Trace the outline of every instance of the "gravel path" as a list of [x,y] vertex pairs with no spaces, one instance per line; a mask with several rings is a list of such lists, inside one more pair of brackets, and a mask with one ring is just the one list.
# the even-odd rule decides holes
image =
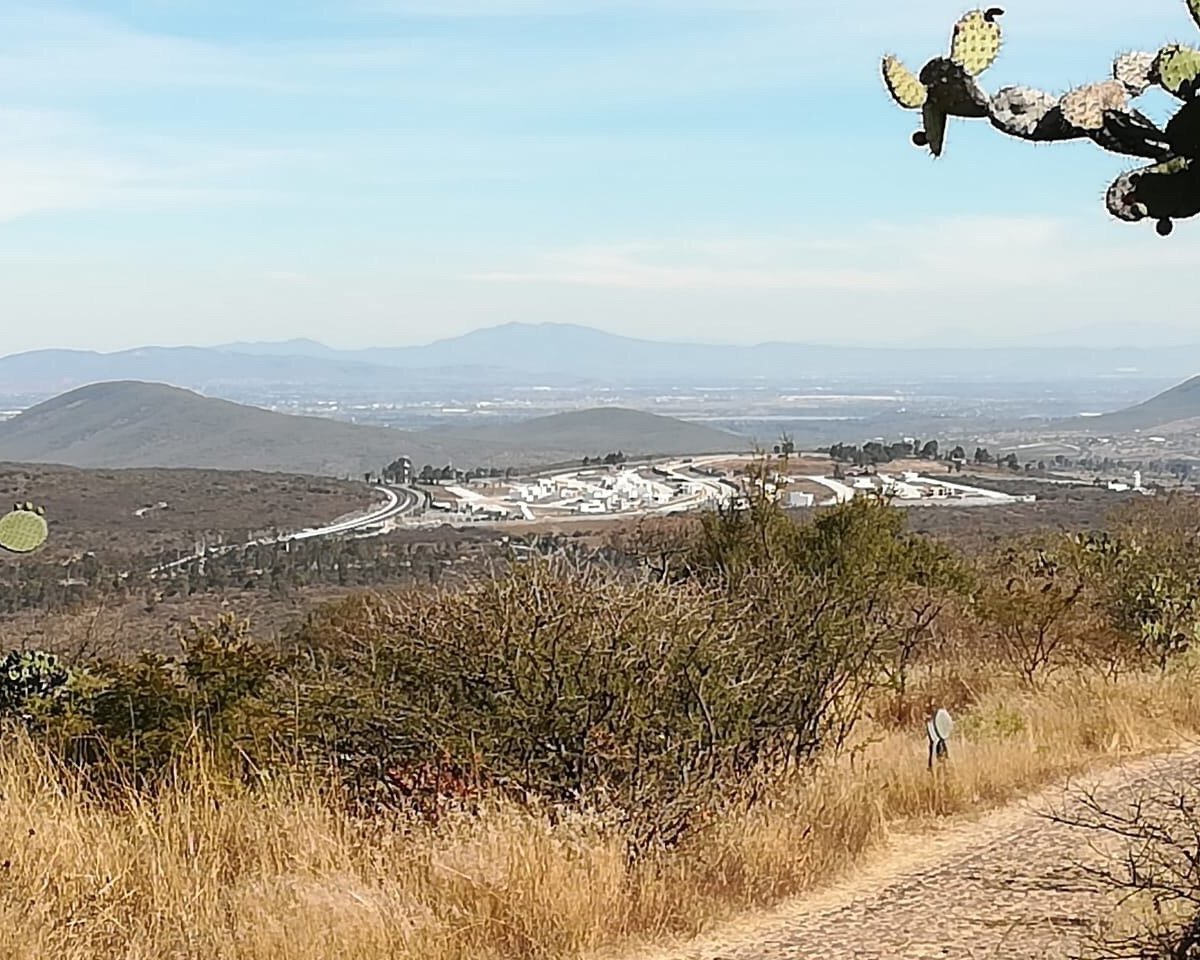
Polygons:
[[1102,862],[1104,854],[1093,833],[1058,825],[1043,816],[1052,810],[1070,812],[1083,788],[1108,805],[1137,797],[1155,778],[1200,778],[1200,749],[1194,747],[1168,756],[1134,762],[1095,775],[1085,776],[973,822],[956,824],[931,835],[899,839],[881,860],[846,883],[735,927],[722,928],[712,937],[657,956],[665,960],[797,960],[845,958],[860,960],[925,960],[929,958],[984,958],[991,960],[1061,960],[1078,955],[1092,926],[1110,908],[1104,894],[1080,866]]

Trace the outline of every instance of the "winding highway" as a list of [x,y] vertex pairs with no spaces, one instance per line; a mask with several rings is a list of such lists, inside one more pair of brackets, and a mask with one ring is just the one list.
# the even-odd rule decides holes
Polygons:
[[262,538],[242,544],[228,544],[213,548],[208,548],[151,569],[150,574],[162,573],[208,557],[217,556],[256,545],[278,544],[358,533],[369,536],[381,534],[387,530],[391,522],[421,513],[426,505],[426,496],[412,488],[380,485],[375,488],[384,495],[385,503],[364,514],[345,518],[323,526],[309,528],[271,538]]

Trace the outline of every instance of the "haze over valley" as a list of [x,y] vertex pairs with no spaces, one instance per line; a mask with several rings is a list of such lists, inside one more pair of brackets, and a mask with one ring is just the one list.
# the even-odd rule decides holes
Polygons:
[[[934,433],[1021,443],[1060,433],[1059,423],[1134,406],[1177,384],[1200,366],[1200,345],[1115,350],[1079,347],[985,349],[828,347],[799,344],[767,344],[757,347],[637,340],[569,324],[509,324],[417,347],[338,351],[312,341],[233,343],[212,347],[144,347],[108,354],[78,351],[37,351],[0,357],[0,411],[6,416],[90,383],[116,380],[162,382],[214,397],[280,412],[428,433],[465,430],[480,438],[499,426],[562,412],[618,407],[673,417],[770,444],[786,431],[801,446]],[[1081,430],[1120,421],[1078,422]]]

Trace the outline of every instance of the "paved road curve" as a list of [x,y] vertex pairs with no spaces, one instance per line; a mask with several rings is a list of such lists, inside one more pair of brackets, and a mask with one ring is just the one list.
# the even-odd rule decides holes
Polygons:
[[367,513],[347,518],[334,523],[243,544],[229,544],[184,557],[153,569],[150,573],[158,573],[180,567],[196,561],[203,557],[219,555],[258,544],[282,543],[342,535],[379,527],[390,521],[419,513],[424,505],[424,496],[411,488],[400,487],[376,486],[377,490],[383,494],[385,502]]
[[1049,810],[1071,810],[1080,787],[1094,788],[1099,799],[1115,806],[1138,795],[1157,778],[1192,779],[1200,778],[1200,747],[1163,758],[1135,762],[1097,776],[1081,778],[1070,789],[1058,788],[974,822],[958,825],[930,837],[905,839],[882,861],[848,883],[679,950],[655,954],[656,960],[922,960],[929,958],[988,958],[992,960],[1065,960],[1082,952],[1091,927],[1112,905],[1081,865],[1103,863],[1095,834],[1054,824],[1041,815]]

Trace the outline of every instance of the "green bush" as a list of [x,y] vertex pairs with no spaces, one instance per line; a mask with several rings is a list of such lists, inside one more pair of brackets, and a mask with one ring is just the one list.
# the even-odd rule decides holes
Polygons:
[[[831,510],[808,527],[797,526],[771,504],[720,512],[707,520],[669,584],[654,576],[636,580],[545,559],[517,565],[505,574],[458,592],[355,598],[317,612],[298,634],[296,650],[302,737],[347,766],[360,791],[393,780],[411,782],[435,764],[450,776],[562,805],[598,801],[620,812],[635,848],[675,842],[715,805],[752,800],[764,774],[802,763],[845,744],[881,671],[928,628],[934,593],[954,581],[954,563],[927,542],[901,535],[899,515],[883,504],[861,502]],[[915,591],[927,593],[914,607]]]
[[47,717],[46,734],[69,762],[89,769],[96,783],[148,787],[170,771],[199,744],[250,774],[278,752],[275,740],[280,727],[277,690],[279,662],[276,656],[251,638],[248,623],[225,614],[210,624],[193,623],[182,640],[183,654],[178,658],[146,653],[131,662],[110,660],[90,664],[88,680]]
[[41,651],[12,651],[0,661],[0,717],[23,717],[31,707],[37,706],[39,702],[51,699],[65,690],[71,679],[71,672],[54,655]]

